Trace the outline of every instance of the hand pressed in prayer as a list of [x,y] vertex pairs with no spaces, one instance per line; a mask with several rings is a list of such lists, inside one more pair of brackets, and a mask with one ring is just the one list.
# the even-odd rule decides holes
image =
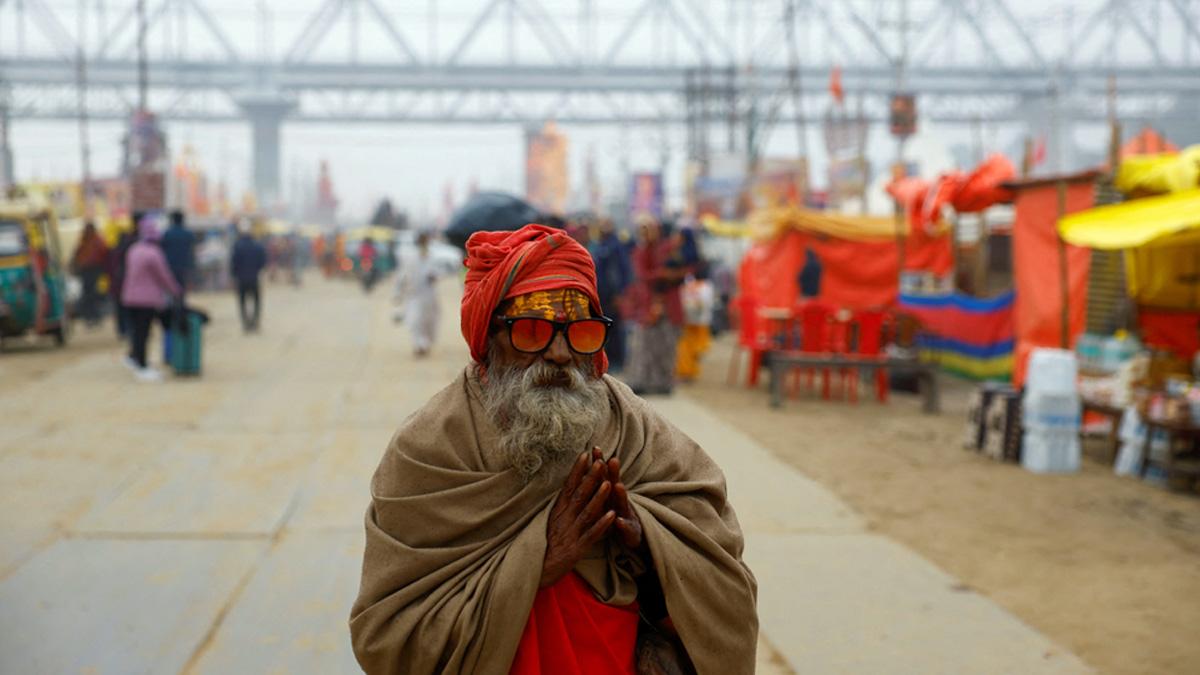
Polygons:
[[[627,487],[620,481],[620,459],[613,457],[607,461],[607,471],[608,479],[613,485],[612,493],[609,506],[616,516],[614,531],[617,537],[626,548],[632,551],[640,549],[644,542],[642,526],[636,513],[632,508],[629,501]],[[601,452],[597,449],[592,452],[597,456]]]
[[550,512],[547,527],[547,544],[540,584],[543,588],[554,584],[572,570],[594,544],[605,536],[617,517],[616,513],[607,507],[612,485],[607,479],[608,468],[605,462],[592,459],[592,453],[584,452],[576,461]]

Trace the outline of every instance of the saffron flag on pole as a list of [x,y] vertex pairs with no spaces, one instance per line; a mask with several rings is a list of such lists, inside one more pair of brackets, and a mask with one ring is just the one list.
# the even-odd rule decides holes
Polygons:
[[842,84],[842,75],[840,66],[834,66],[831,72],[829,86],[830,94],[838,105],[844,104],[844,92]]

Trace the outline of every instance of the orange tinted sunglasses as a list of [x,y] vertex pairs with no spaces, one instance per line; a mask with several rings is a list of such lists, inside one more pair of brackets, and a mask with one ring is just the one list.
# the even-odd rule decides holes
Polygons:
[[556,334],[563,333],[570,349],[578,354],[589,355],[594,354],[602,350],[607,340],[609,330],[613,323],[611,318],[601,316],[564,322],[554,321],[542,318],[497,316],[508,328],[511,346],[517,351],[525,353],[540,353],[549,347]]

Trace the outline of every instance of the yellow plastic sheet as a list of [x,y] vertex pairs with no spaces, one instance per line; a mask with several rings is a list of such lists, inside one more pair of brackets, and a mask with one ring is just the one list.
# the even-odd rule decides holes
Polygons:
[[1178,246],[1137,248],[1126,252],[1126,273],[1129,295],[1141,305],[1164,309],[1192,310],[1200,309],[1200,244]]
[[873,241],[894,239],[896,235],[896,225],[893,217],[857,216],[790,207],[758,209],[749,215],[748,224],[752,236],[758,239],[768,239],[787,229],[793,229],[853,241]]
[[721,220],[712,216],[701,217],[701,225],[711,234],[718,236],[737,238],[749,237],[750,233],[746,223],[739,221],[731,221]]
[[1179,153],[1169,153],[1128,157],[1123,160],[1118,170],[1114,183],[1116,188],[1126,194],[1160,194],[1175,193],[1200,188],[1200,145],[1194,145]]
[[1115,205],[1098,207],[1066,216],[1058,222],[1060,234],[1068,243],[1093,249],[1116,250],[1132,249],[1147,246],[1172,246],[1200,243],[1200,188],[1157,197],[1143,198]]

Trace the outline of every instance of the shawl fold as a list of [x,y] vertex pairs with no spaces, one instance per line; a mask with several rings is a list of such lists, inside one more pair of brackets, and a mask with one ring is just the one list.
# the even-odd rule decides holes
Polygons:
[[[547,515],[570,466],[554,467],[552,475],[526,483],[492,451],[500,431],[483,415],[477,377],[468,369],[401,425],[386,451],[371,483],[372,501],[365,518],[366,542],[360,591],[351,613],[350,628],[355,655],[367,674],[418,675],[448,673],[508,674],[537,592],[545,550]],[[614,378],[604,376],[612,414],[591,440],[608,457],[618,456],[633,507],[639,516],[668,612],[700,675],[753,674],[757,639],[756,581],[742,560],[743,540],[739,524],[726,496],[724,474],[700,447]],[[598,599],[611,605],[627,605],[636,599],[637,562],[611,538],[597,545],[575,570]]]

